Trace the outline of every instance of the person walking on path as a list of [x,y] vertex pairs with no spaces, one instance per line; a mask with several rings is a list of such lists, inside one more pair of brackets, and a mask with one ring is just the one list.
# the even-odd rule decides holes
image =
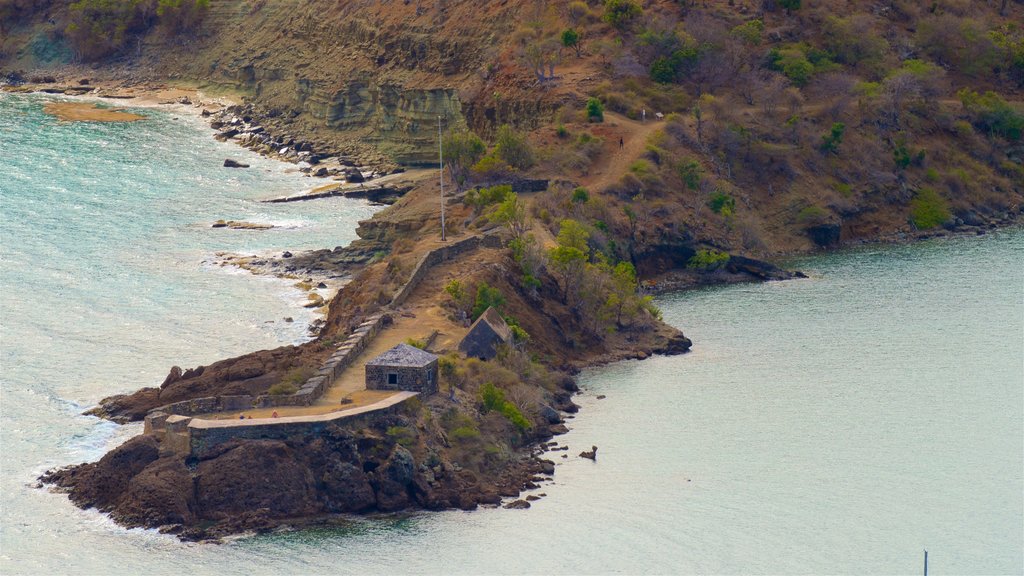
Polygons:
[[620,137],[619,146],[620,144],[620,150],[624,149],[624,141],[623,137]]

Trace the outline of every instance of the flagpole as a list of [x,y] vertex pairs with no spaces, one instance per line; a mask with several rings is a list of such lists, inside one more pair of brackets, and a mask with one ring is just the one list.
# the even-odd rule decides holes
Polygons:
[[445,207],[443,174],[444,170],[443,155],[443,146],[441,122],[441,117],[439,114],[438,119],[438,135],[439,157],[440,170],[439,171],[440,196],[441,204],[441,240],[446,242],[445,221]]

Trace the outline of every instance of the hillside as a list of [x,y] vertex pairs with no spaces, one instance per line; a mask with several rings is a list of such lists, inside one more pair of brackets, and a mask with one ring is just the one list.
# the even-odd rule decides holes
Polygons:
[[[305,137],[329,150],[375,149],[399,164],[434,161],[438,115],[447,130],[470,129],[488,141],[504,123],[529,132],[537,162],[524,172],[583,185],[603,200],[602,219],[619,239],[629,235],[625,207],[651,221],[643,237],[628,239],[645,250],[678,243],[683,226],[692,238],[727,251],[764,255],[887,236],[946,223],[984,225],[1020,205],[1024,177],[1020,103],[1024,81],[1024,8],[1020,2],[937,2],[925,10],[913,2],[871,3],[830,1],[782,2],[561,2],[444,3],[213,0],[197,22],[171,36],[159,20],[98,61],[89,74],[132,82],[175,82],[245,96],[275,132]],[[6,1],[0,64],[6,70],[60,69],[84,53],[66,32],[76,13],[64,2]],[[633,120],[664,114],[663,127],[644,136],[644,149],[608,173],[617,138],[637,139],[624,122],[589,123],[582,110],[589,96]],[[923,213],[934,207],[940,220],[911,217],[915,200]],[[563,45],[561,34],[568,29],[576,31],[578,48]],[[604,141],[582,143],[591,133]]]

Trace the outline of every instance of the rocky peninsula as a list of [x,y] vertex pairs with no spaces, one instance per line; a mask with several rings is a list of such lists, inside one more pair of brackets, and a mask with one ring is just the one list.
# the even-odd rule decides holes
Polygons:
[[[355,193],[390,205],[359,227],[352,245],[236,262],[255,272],[343,281],[312,341],[171,372],[161,385],[107,398],[91,413],[120,422],[141,421],[154,410],[210,398],[299,396],[322,367],[371,321],[381,343],[413,343],[441,356],[441,391],[352,426],[327,426],[315,435],[278,439],[238,439],[200,456],[176,453],[151,433],[131,440],[96,462],[47,473],[41,480],[67,490],[75,504],[103,509],[124,525],[156,527],[188,539],[204,539],[350,513],[494,505],[548,479],[555,463],[537,456],[575,413],[573,374],[586,365],[688,351],[690,340],[662,320],[649,294],[721,282],[799,278],[768,262],[783,256],[882,240],[903,241],[943,234],[977,234],[1018,221],[1024,201],[1019,31],[1009,26],[1021,8],[978,6],[986,24],[936,27],[932,14],[909,8],[817,5],[785,10],[772,1],[755,10],[743,3],[682,6],[674,2],[575,3],[545,12],[528,2],[438,4],[315,2],[297,12],[292,2],[260,3],[235,11],[225,2],[206,12],[131,19],[134,49],[74,32],[90,13],[60,2],[20,14],[0,45],[6,89],[121,97],[147,89],[186,90],[169,99],[207,116],[217,137],[294,164],[308,175],[333,181],[294,202]],[[494,359],[468,358],[456,351],[471,322],[493,307],[514,336]],[[99,63],[96,69],[52,64],[36,46],[50,42]],[[233,100],[207,110],[195,86]],[[444,194],[436,178],[438,137],[444,139]],[[963,31],[953,44],[928,30]],[[439,250],[463,242],[470,248],[452,255]],[[947,44],[977,48],[952,53]]]

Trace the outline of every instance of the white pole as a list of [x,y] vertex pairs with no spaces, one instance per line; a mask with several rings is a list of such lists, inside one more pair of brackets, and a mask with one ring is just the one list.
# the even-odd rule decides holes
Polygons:
[[443,146],[441,122],[441,117],[439,114],[438,119],[439,156],[440,170],[440,189],[441,211],[441,240],[446,242],[445,225],[445,204],[443,182],[444,165],[443,162]]

